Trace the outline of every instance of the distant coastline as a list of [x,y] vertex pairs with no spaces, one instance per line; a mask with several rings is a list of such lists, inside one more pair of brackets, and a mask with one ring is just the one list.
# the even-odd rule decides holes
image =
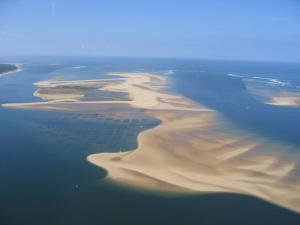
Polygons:
[[0,64],[0,77],[6,76],[10,74],[15,73],[22,71],[22,69],[20,65],[18,64]]

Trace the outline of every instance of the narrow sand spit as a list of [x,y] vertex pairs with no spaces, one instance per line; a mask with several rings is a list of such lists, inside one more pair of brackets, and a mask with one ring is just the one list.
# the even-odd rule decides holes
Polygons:
[[20,65],[18,64],[12,64],[16,66],[16,69],[14,70],[3,73],[0,73],[0,77],[2,77],[12,74],[22,71],[22,69]]
[[[141,73],[112,73],[119,77],[106,82],[100,80],[88,81],[48,81],[37,83],[39,96],[47,102],[6,104],[2,106],[13,108],[50,109],[71,111],[80,108],[84,103],[84,108],[93,105],[101,105],[101,110],[111,107],[129,106],[129,108],[141,109],[148,115],[161,121],[160,125],[139,134],[138,139],[138,148],[127,152],[115,153],[102,153],[90,155],[86,158],[92,163],[107,170],[108,174],[107,178],[116,182],[136,187],[162,191],[169,191],[181,193],[195,193],[216,192],[239,193],[255,196],[296,211],[300,212],[300,182],[298,177],[293,175],[294,170],[298,165],[298,156],[292,160],[283,160],[279,154],[281,148],[288,148],[282,144],[275,144],[271,141],[267,140],[237,129],[216,112],[181,96],[171,94],[166,91],[167,80],[163,77],[151,74]],[[130,100],[94,101],[83,100],[85,93],[71,88],[72,92],[65,95],[49,94],[43,96],[41,89],[62,86],[74,86],[74,82],[76,87],[96,87],[105,92],[115,92],[128,93]]]

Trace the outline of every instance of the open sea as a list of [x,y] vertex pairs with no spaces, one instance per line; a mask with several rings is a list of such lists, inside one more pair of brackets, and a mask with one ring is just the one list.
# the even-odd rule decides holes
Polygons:
[[[300,225],[300,215],[294,212],[253,197],[243,195],[222,193],[187,196],[166,196],[124,188],[104,181],[105,171],[88,163],[85,156],[93,153],[126,151],[137,147],[136,139],[139,132],[157,125],[160,121],[150,118],[143,120],[109,120],[97,117],[97,115],[71,112],[20,110],[0,108],[0,225],[103,225],[123,224],[130,225],[191,225],[195,224],[208,225]],[[33,94],[36,89],[33,83],[38,81],[52,79],[94,79],[107,78],[107,72],[150,72],[167,76],[170,81],[170,91],[183,95],[193,100],[216,110],[236,126],[256,135],[286,144],[290,148],[282,150],[282,154],[288,155],[300,148],[300,106],[287,107],[264,104],[261,99],[249,91],[249,86],[264,90],[300,93],[300,64],[290,63],[216,61],[183,59],[90,58],[42,57],[40,58],[0,58],[0,63],[11,62],[19,63],[22,68],[21,72],[0,77],[0,104],[6,103],[39,101]],[[296,168],[295,174],[300,176],[300,168]]]

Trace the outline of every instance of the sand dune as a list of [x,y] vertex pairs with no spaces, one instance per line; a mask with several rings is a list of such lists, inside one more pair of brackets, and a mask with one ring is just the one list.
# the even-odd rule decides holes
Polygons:
[[138,135],[138,148],[127,152],[115,153],[104,153],[94,154],[87,157],[90,162],[107,170],[108,174],[107,178],[116,182],[136,187],[162,191],[169,191],[181,193],[197,193],[216,192],[239,193],[255,196],[296,211],[300,213],[300,180],[292,174],[294,170],[298,165],[298,156],[291,160],[283,160],[279,153],[281,148],[285,148],[284,144],[275,144],[268,140],[248,133],[232,126],[217,112],[180,96],[171,94],[166,91],[167,80],[163,77],[151,74],[141,73],[113,73],[113,75],[119,77],[106,82],[100,87],[101,80],[71,81],[47,81],[38,83],[39,89],[61,86],[97,87],[100,91],[113,92],[125,92],[129,94],[130,100],[94,101],[86,101],[82,100],[83,91],[79,97],[78,93],[57,96],[55,93],[44,96],[40,90],[39,97],[50,101],[30,103],[5,104],[4,107],[19,108],[66,110],[71,111],[96,106],[101,108],[92,108],[100,111],[105,110],[113,111],[115,107],[121,107],[125,110],[135,109],[142,110],[148,115],[161,121],[161,124],[152,129],[144,131]]

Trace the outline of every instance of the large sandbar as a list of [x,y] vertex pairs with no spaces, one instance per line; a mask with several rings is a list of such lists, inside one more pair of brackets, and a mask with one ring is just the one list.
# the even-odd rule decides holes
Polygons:
[[[47,101],[30,103],[3,104],[3,107],[74,111],[84,108],[107,113],[121,107],[123,111],[132,109],[141,110],[146,114],[161,121],[160,125],[139,134],[138,139],[138,148],[127,152],[94,154],[87,157],[90,162],[107,170],[108,174],[107,179],[130,186],[162,191],[169,191],[181,193],[201,193],[214,192],[237,193],[255,196],[296,211],[300,212],[300,180],[292,174],[298,164],[298,160],[283,160],[279,153],[281,148],[287,148],[282,144],[275,144],[271,141],[254,135],[234,127],[217,112],[181,96],[166,92],[167,78],[156,75],[145,73],[114,73],[110,75],[117,77],[108,81],[96,80],[74,81],[47,81],[38,83],[38,96]],[[104,92],[128,93],[128,99],[113,99],[106,101],[99,100],[89,101],[86,97],[87,93],[83,87],[96,88]],[[63,91],[59,93],[50,90],[59,86],[68,87],[71,92]],[[82,88],[74,90],[74,86]]]

